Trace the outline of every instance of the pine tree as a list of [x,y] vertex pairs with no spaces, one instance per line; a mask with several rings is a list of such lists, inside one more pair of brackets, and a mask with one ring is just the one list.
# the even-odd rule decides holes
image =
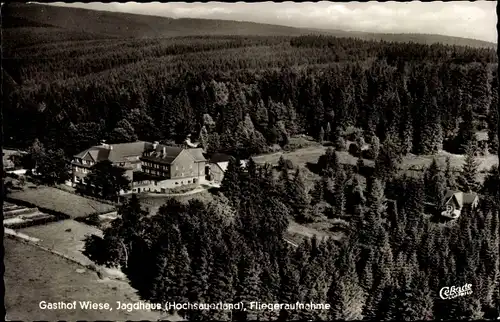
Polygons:
[[475,156],[475,147],[470,140],[466,148],[466,152],[464,164],[460,175],[458,179],[458,183],[462,191],[467,192],[478,191],[479,184],[477,180],[478,168],[478,163]]
[[345,214],[346,206],[345,181],[346,181],[344,172],[343,171],[339,171],[335,179],[335,191],[333,195],[334,197],[333,201],[335,208],[335,217],[338,218],[343,218]]
[[355,271],[348,275],[339,276],[338,274],[334,274],[327,294],[327,301],[330,305],[330,309],[328,313],[328,318],[332,320],[358,320],[362,318],[362,307],[364,303],[365,296],[363,291],[358,284],[356,272]]
[[323,143],[325,135],[325,131],[324,131],[323,127],[321,127],[319,133],[319,142],[322,143]]
[[231,157],[228,163],[228,167],[224,175],[221,185],[221,191],[227,198],[233,202],[237,202],[240,196],[241,184],[240,180],[242,171],[241,166],[240,160],[235,158]]
[[496,204],[500,204],[500,173],[499,168],[496,164],[490,168],[484,180],[482,188],[482,193],[492,199]]
[[205,151],[208,151],[209,149],[209,137],[208,132],[206,126],[202,126],[202,127],[199,134],[199,139],[201,146]]
[[452,158],[448,157],[446,159],[446,166],[444,174],[444,176],[446,183],[445,185],[447,189],[454,190],[457,188],[455,177],[454,169],[451,166],[451,159]]
[[456,141],[455,145],[457,152],[461,154],[466,153],[467,148],[470,144],[474,144],[477,142],[472,142],[476,140],[474,116],[473,112],[471,108],[467,108],[463,113],[462,120],[460,124],[459,131],[457,136],[455,140]]
[[300,169],[298,168],[295,173],[293,181],[290,181],[287,189],[288,191],[288,197],[290,208],[294,216],[294,218],[298,218],[299,220],[303,220],[309,204],[310,202],[306,189],[304,180],[301,173]]
[[332,133],[330,122],[327,122],[326,128],[325,131],[325,139],[329,141],[331,141],[331,137]]
[[380,141],[378,137],[374,135],[374,136],[371,137],[370,146],[368,154],[368,158],[373,159],[373,160],[377,159],[380,151]]
[[314,182],[313,190],[312,188],[310,192],[311,200],[311,205],[315,205],[319,203],[324,200],[324,189],[322,180],[318,180]]
[[255,255],[251,253],[242,255],[247,258],[240,269],[239,283],[235,297],[235,302],[243,302],[248,311],[240,312],[243,315],[238,318],[245,320],[247,319],[252,320],[257,320],[257,318],[262,312],[255,310],[250,310],[250,302],[256,302],[260,300],[260,292],[261,286],[260,273],[261,273],[259,265],[255,261]]
[[411,152],[413,148],[413,135],[414,137],[413,128],[413,124],[411,114],[408,107],[405,108],[401,123],[400,137],[401,145],[401,152],[405,155]]
[[368,184],[367,191],[368,191],[367,198],[367,206],[372,214],[377,218],[381,218],[382,214],[385,212],[386,208],[385,202],[384,187],[383,183],[378,179],[372,177],[368,179]]
[[348,209],[347,209],[349,213],[355,213],[355,209],[360,206],[364,206],[366,201],[364,194],[364,190],[358,175],[354,175],[349,186],[348,193],[346,198],[346,202]]
[[376,160],[375,161],[375,175],[382,180],[387,181],[394,177],[399,169],[399,164],[401,161],[401,157],[398,152],[394,143],[389,137],[384,142],[382,147]]
[[321,171],[326,172],[330,170],[334,171],[335,172],[340,168],[339,163],[337,155],[335,151],[330,146],[326,151],[324,155],[320,156],[320,157],[318,161],[318,167]]
[[357,160],[356,165],[356,172],[359,174],[361,174],[365,166],[365,164],[363,158],[359,157]]
[[446,182],[442,171],[439,167],[435,158],[434,158],[430,165],[426,170],[424,176],[424,181],[427,199],[430,202],[436,205],[440,205],[445,193],[445,186]]
[[498,153],[499,145],[499,140],[498,136],[499,130],[498,131],[499,125],[498,127],[499,122],[498,101],[498,97],[497,90],[495,90],[491,105],[489,110],[488,121],[488,146],[490,153],[494,154]]

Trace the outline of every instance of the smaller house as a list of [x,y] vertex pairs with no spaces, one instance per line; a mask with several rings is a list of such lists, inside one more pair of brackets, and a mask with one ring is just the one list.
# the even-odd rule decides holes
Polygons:
[[208,180],[217,183],[221,183],[225,172],[227,169],[231,156],[221,153],[214,153],[212,154],[206,154],[205,156],[207,160],[209,160],[208,164],[206,168],[206,175]]
[[18,169],[16,165],[16,163],[21,163],[22,157],[28,153],[26,152],[15,149],[12,149],[4,148],[2,152],[3,161],[4,169],[7,171],[12,171]]
[[472,192],[470,193],[466,193],[459,191],[453,191],[449,190],[445,195],[443,202],[441,214],[443,216],[454,219],[459,217],[463,209],[467,207],[474,209],[478,206],[479,198],[477,194]]

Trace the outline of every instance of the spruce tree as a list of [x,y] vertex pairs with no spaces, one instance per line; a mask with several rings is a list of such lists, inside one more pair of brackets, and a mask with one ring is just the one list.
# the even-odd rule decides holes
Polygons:
[[330,122],[327,122],[326,128],[325,131],[325,136],[324,138],[329,141],[331,141],[331,137],[332,133]]
[[237,203],[240,197],[241,184],[240,180],[242,171],[241,166],[240,160],[233,157],[231,157],[228,163],[227,171],[225,171],[220,190],[226,197],[234,203]]
[[330,309],[328,313],[328,318],[332,320],[358,320],[362,318],[362,309],[365,299],[365,295],[359,284],[356,272],[352,271],[350,275],[346,274],[340,275],[338,273],[333,275],[327,294],[327,301],[330,305]]
[[385,212],[386,208],[385,202],[384,187],[382,181],[374,177],[370,177],[367,181],[368,185],[367,190],[368,191],[367,196],[367,206],[372,214],[377,218],[381,218],[382,214]]
[[210,150],[209,149],[209,136],[207,131],[206,126],[203,126],[200,131],[199,135],[199,139],[201,147],[206,151]]
[[295,218],[303,220],[309,204],[310,202],[309,197],[307,193],[304,180],[302,175],[300,169],[297,169],[293,180],[289,182],[289,186],[287,187],[289,204]]
[[479,184],[477,180],[478,168],[478,163],[476,159],[475,152],[475,147],[472,143],[470,140],[466,148],[466,153],[464,163],[462,170],[458,179],[458,183],[460,188],[463,192],[478,192]]
[[408,107],[404,109],[404,113],[402,119],[400,134],[401,148],[401,152],[405,155],[411,152],[413,148],[413,135],[414,137],[413,129],[413,125],[411,113]]
[[319,136],[318,136],[320,144],[321,143],[323,143],[325,136],[325,132],[323,128],[324,127],[321,127],[319,132]]
[[355,213],[355,209],[360,206],[364,206],[366,201],[365,195],[364,194],[364,190],[358,175],[354,175],[349,186],[347,195],[346,200],[347,209],[349,213]]
[[334,172],[336,172],[339,168],[340,167],[337,155],[335,151],[330,146],[326,151],[324,155],[320,156],[318,160],[318,167],[322,172],[326,172],[330,170]]
[[499,145],[499,127],[500,117],[498,101],[498,73],[494,72],[492,79],[491,86],[491,99],[489,108],[488,119],[488,146],[490,150],[490,153],[494,154],[498,153]]
[[430,202],[436,205],[440,205],[444,196],[445,192],[445,186],[446,182],[442,171],[438,165],[436,159],[434,158],[430,165],[426,170],[424,177],[424,181],[427,199],[429,203]]
[[313,206],[319,203],[324,200],[324,193],[323,182],[320,178],[320,180],[315,181],[314,185],[310,192],[311,200],[311,205],[313,205]]
[[374,135],[374,136],[371,137],[370,143],[370,147],[368,151],[368,158],[375,160],[377,159],[380,151],[380,141],[378,137]]
[[375,161],[375,175],[382,180],[386,181],[392,179],[397,173],[399,169],[399,165],[401,161],[401,156],[398,152],[396,147],[393,141],[388,137],[384,142],[382,147],[376,160]]
[[467,153],[467,149],[470,145],[476,142],[471,142],[476,140],[474,116],[473,112],[471,108],[467,108],[462,115],[462,120],[459,127],[459,131],[457,136],[455,140],[455,147],[458,153],[462,154]]
[[446,161],[446,166],[444,174],[445,179],[446,183],[446,188],[451,190],[455,190],[457,187],[456,181],[456,177],[454,171],[454,170],[451,165],[451,158],[447,156]]
[[495,96],[489,111],[488,120],[488,144],[489,152],[493,154],[498,153],[499,145],[499,140],[498,136],[499,126],[498,127],[499,122],[498,101],[498,97]]

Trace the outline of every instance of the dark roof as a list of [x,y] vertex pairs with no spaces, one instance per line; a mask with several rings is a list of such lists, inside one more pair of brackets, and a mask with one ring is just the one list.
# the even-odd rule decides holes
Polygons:
[[231,156],[223,153],[207,153],[206,152],[205,157],[208,161],[212,163],[227,162],[230,160]]
[[87,155],[90,155],[95,162],[99,162],[104,160],[108,160],[112,162],[121,162],[126,161],[126,157],[140,157],[145,150],[149,148],[152,144],[148,142],[138,141],[139,142],[126,143],[114,144],[98,146],[94,146],[74,156],[76,158],[83,158]]
[[463,196],[463,203],[466,204],[472,204],[478,196],[476,193],[464,193]]
[[186,149],[191,155],[194,158],[195,162],[200,162],[207,161],[203,154],[203,149],[199,148],[190,148]]
[[198,148],[186,149],[181,147],[165,146],[167,145],[158,144],[155,149],[151,148],[145,151],[148,155],[144,155],[140,160],[146,160],[164,164],[171,164],[178,156],[184,150],[188,151],[193,158],[195,162],[201,162],[206,160],[202,153],[202,149]]
[[477,197],[478,197],[477,193],[472,192],[470,193],[465,193],[461,191],[458,191],[448,190],[444,198],[444,203],[446,203],[454,196],[459,204],[460,206],[472,204]]

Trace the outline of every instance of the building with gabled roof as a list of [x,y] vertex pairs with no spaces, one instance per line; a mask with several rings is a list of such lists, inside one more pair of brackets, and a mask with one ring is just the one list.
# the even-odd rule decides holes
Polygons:
[[141,169],[141,163],[140,158],[145,150],[151,147],[152,143],[141,141],[136,142],[129,143],[109,144],[103,143],[98,146],[94,146],[81,152],[74,156],[71,163],[73,175],[73,184],[78,183],[84,183],[85,176],[90,172],[90,168],[97,163],[108,159],[114,165],[125,169],[128,177],[132,180],[132,172]]
[[454,219],[459,217],[463,209],[467,207],[474,209],[477,207],[479,200],[478,194],[473,192],[467,193],[460,191],[456,191],[448,190],[443,199],[441,215],[450,218]]
[[142,172],[166,179],[176,180],[180,180],[178,184],[184,184],[184,180],[188,183],[196,183],[202,181],[205,176],[205,165],[207,161],[203,155],[203,150],[200,148],[190,148],[186,149],[181,147],[173,147],[155,143],[151,148],[145,150],[140,158],[142,165]]

